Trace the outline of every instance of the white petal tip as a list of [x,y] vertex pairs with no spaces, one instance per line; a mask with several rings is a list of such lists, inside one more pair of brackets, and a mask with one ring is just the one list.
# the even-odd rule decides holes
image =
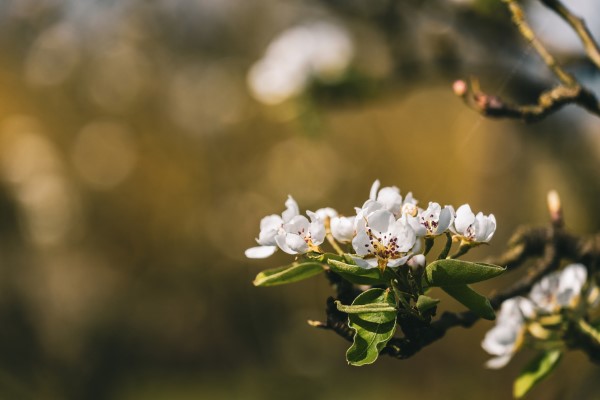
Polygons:
[[277,247],[275,246],[256,246],[258,247],[253,247],[246,250],[244,255],[248,258],[255,259],[259,259],[266,258],[272,255],[276,251]]

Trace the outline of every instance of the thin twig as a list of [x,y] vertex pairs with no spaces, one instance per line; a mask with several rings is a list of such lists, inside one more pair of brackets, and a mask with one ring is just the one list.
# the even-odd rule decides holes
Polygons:
[[564,70],[556,60],[536,37],[533,31],[525,19],[523,10],[519,4],[514,0],[501,0],[508,5],[507,6],[512,16],[513,21],[519,30],[522,36],[528,40],[532,46],[540,56],[544,62],[554,73],[562,83],[568,86],[577,86],[577,81],[573,76]]
[[[557,86],[540,94],[536,104],[520,105],[514,104],[494,95],[487,94],[481,91],[472,83],[468,84],[463,81],[458,81],[454,83],[455,93],[460,96],[468,106],[481,114],[485,116],[496,118],[506,118],[521,119],[527,122],[534,122],[540,120],[557,111],[566,105],[571,104],[578,105],[593,114],[600,116],[600,105],[595,95],[587,89],[579,85],[570,86],[562,85]],[[462,90],[456,90],[459,86]]]
[[552,10],[570,25],[579,37],[590,60],[600,69],[600,48],[594,39],[585,22],[583,19],[575,15],[559,0],[540,0],[544,5]]

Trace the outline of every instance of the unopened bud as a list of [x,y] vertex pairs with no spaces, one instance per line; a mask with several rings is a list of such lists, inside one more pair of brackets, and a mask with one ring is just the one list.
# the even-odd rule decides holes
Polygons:
[[551,190],[547,196],[547,203],[550,216],[552,224],[559,227],[563,225],[563,215],[561,203],[560,198],[556,190]]
[[468,89],[467,86],[466,82],[463,80],[458,80],[453,83],[453,90],[456,95],[462,97],[466,95]]
[[425,267],[426,261],[426,257],[422,254],[418,254],[408,259],[407,263],[411,269],[416,270]]

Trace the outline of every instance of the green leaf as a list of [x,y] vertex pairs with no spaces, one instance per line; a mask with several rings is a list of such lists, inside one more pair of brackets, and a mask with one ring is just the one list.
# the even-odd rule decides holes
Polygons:
[[350,314],[363,314],[387,312],[397,312],[397,308],[386,303],[372,303],[361,305],[343,305],[340,301],[336,301],[335,303],[338,310],[345,313]]
[[395,311],[387,311],[355,313],[350,313],[348,319],[350,328],[355,329],[354,341],[352,345],[348,350],[346,354],[347,361],[350,365],[359,366],[373,363],[378,357],[380,351],[392,337],[396,328],[396,314],[395,310],[396,302],[393,293],[389,290],[374,288],[361,293],[354,301],[350,307],[367,306],[367,305],[385,308],[393,308]]
[[374,285],[388,282],[395,277],[392,272],[387,270],[383,273],[377,268],[366,269],[358,266],[349,264],[335,260],[329,258],[328,262],[330,269],[352,283],[362,285]]
[[428,286],[449,286],[476,283],[482,281],[495,277],[503,273],[507,269],[495,265],[482,263],[477,263],[453,259],[441,259],[433,262],[426,266],[424,276],[424,278]]
[[513,396],[518,399],[524,396],[538,383],[548,376],[558,364],[561,359],[562,354],[560,350],[552,350],[541,354],[528,363],[515,381],[513,387]]
[[290,283],[306,279],[324,271],[324,265],[318,262],[306,261],[304,262],[296,262],[290,265],[263,271],[258,274],[253,282],[254,286],[272,286]]
[[441,288],[451,296],[476,314],[480,317],[489,320],[495,320],[495,314],[488,299],[475,291],[467,285],[464,285],[445,286]]
[[427,296],[425,295],[419,295],[418,299],[417,300],[416,306],[420,313],[422,314],[436,306],[440,301],[439,299],[435,299]]

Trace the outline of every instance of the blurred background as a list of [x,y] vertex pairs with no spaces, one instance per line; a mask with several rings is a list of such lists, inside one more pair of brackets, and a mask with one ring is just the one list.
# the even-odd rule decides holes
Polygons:
[[[472,259],[500,253],[517,225],[546,223],[545,194],[552,188],[561,192],[568,227],[582,235],[600,229],[600,119],[571,106],[535,125],[481,118],[451,93],[452,81],[473,75],[479,77],[484,90],[522,102],[532,101],[555,81],[517,32],[500,2],[495,0],[337,0],[282,1],[270,0],[4,0],[0,2],[0,399],[358,399],[386,397],[432,399],[509,399],[512,381],[532,353],[519,354],[503,371],[486,371],[480,342],[492,323],[482,321],[470,330],[458,328],[408,361],[381,358],[374,366],[356,368],[345,365],[346,342],[333,334],[308,327],[306,319],[324,319],[325,298],[333,293],[321,277],[284,287],[254,288],[251,283],[258,271],[290,262],[281,252],[266,260],[245,260],[244,249],[253,246],[261,217],[282,211],[288,193],[294,196],[303,210],[330,206],[347,215],[364,202],[374,179],[412,193],[425,206],[429,200],[457,206],[468,201],[474,209],[497,215],[499,227],[491,246],[472,251]],[[533,1],[528,7],[534,26],[542,39],[586,85],[600,90],[600,74],[587,63],[575,35],[556,17]],[[570,353],[554,376],[533,392],[532,399],[598,399],[598,371],[579,353]],[[600,10],[594,0],[568,1],[568,5],[587,18],[593,31],[600,36]],[[514,280],[508,276],[478,288],[487,293]],[[458,311],[461,306],[445,298],[445,308]]]

